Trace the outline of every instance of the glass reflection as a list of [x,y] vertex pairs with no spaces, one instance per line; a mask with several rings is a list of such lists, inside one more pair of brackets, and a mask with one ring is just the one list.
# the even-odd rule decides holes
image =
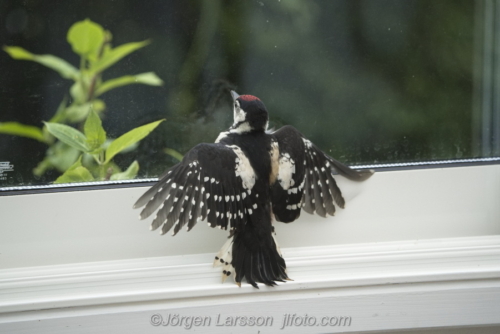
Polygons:
[[[126,43],[150,40],[150,45],[127,56],[103,73],[102,81],[128,74],[154,72],[163,82],[162,86],[133,85],[121,87],[102,95],[107,110],[102,115],[103,127],[110,138],[116,138],[133,128],[166,118],[153,132],[128,151],[114,156],[117,168],[124,172],[136,159],[140,166],[138,178],[154,177],[177,162],[177,158],[199,142],[212,142],[220,132],[232,123],[230,89],[258,96],[264,101],[270,113],[272,128],[291,123],[331,156],[349,164],[370,164],[500,156],[500,124],[498,96],[498,39],[496,13],[500,7],[499,1],[435,1],[431,0],[385,1],[291,1],[266,0],[256,1],[141,1],[137,0],[69,2],[33,0],[23,2],[4,0],[0,4],[4,46],[19,46],[35,54],[53,54],[78,67],[80,60],[66,40],[66,32],[76,22],[88,18],[112,33],[112,47]],[[34,62],[14,60],[3,50],[0,57],[3,74],[0,78],[0,123],[15,122],[40,127],[53,117],[65,95],[73,103],[68,93],[73,82],[61,78],[56,72]],[[60,170],[47,168],[43,173],[36,173],[36,168],[46,155],[48,145],[35,139],[0,133],[0,163],[7,162],[15,168],[0,175],[0,187],[52,183],[62,174]]]

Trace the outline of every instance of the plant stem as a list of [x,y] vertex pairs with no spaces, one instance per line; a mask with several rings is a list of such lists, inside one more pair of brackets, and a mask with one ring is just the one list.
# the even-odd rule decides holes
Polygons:
[[[102,73],[97,73],[92,77],[91,82],[89,87],[87,101],[91,101],[93,99],[95,91],[97,81],[100,77]],[[111,42],[111,39],[110,34],[106,33],[103,42],[100,47],[99,50],[97,58],[98,60],[102,57],[104,50],[105,46]]]
[[98,164],[98,165],[102,165],[102,163],[99,155],[95,154],[92,154],[92,156],[94,159]]

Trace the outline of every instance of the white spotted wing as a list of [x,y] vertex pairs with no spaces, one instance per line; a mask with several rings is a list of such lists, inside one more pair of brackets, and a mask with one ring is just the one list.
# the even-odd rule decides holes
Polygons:
[[346,205],[342,194],[333,176],[335,174],[339,174],[351,180],[362,181],[371,176],[374,171],[360,171],[354,170],[327,155],[305,137],[297,130],[291,126],[284,126],[272,134],[276,141],[272,144],[277,146],[279,151],[278,163],[279,167],[276,181],[272,187],[273,212],[277,220],[283,222],[292,222],[300,216],[301,208],[311,214],[316,213],[321,216],[334,215],[335,211],[335,204],[342,208]]
[[247,215],[252,206],[250,199],[251,190],[255,183],[255,174],[247,159],[238,146],[229,146],[217,144],[199,144],[189,151],[180,163],[174,166],[163,174],[158,182],[135,202],[134,208],[145,206],[140,215],[140,219],[145,219],[156,211],[156,215],[151,225],[151,229],[155,230],[161,227],[161,234],[166,234],[172,227],[174,236],[183,226],[187,226],[188,231],[195,225],[198,220],[206,220],[211,227],[217,226],[222,229],[235,228],[246,222]]

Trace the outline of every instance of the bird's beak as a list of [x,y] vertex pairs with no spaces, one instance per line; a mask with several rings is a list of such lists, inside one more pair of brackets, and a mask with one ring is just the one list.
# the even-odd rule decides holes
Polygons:
[[234,102],[235,100],[236,102],[236,100],[240,95],[235,92],[236,91],[231,90],[230,92]]

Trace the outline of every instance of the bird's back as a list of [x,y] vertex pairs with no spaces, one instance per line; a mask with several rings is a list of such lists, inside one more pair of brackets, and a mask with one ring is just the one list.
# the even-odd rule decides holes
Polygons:
[[236,145],[241,149],[249,161],[256,176],[256,182],[255,187],[259,187],[255,191],[261,191],[265,188],[268,188],[270,183],[271,159],[270,151],[271,152],[272,137],[264,132],[249,132],[251,133],[239,134],[235,134],[231,133],[221,140],[219,143],[230,146]]

